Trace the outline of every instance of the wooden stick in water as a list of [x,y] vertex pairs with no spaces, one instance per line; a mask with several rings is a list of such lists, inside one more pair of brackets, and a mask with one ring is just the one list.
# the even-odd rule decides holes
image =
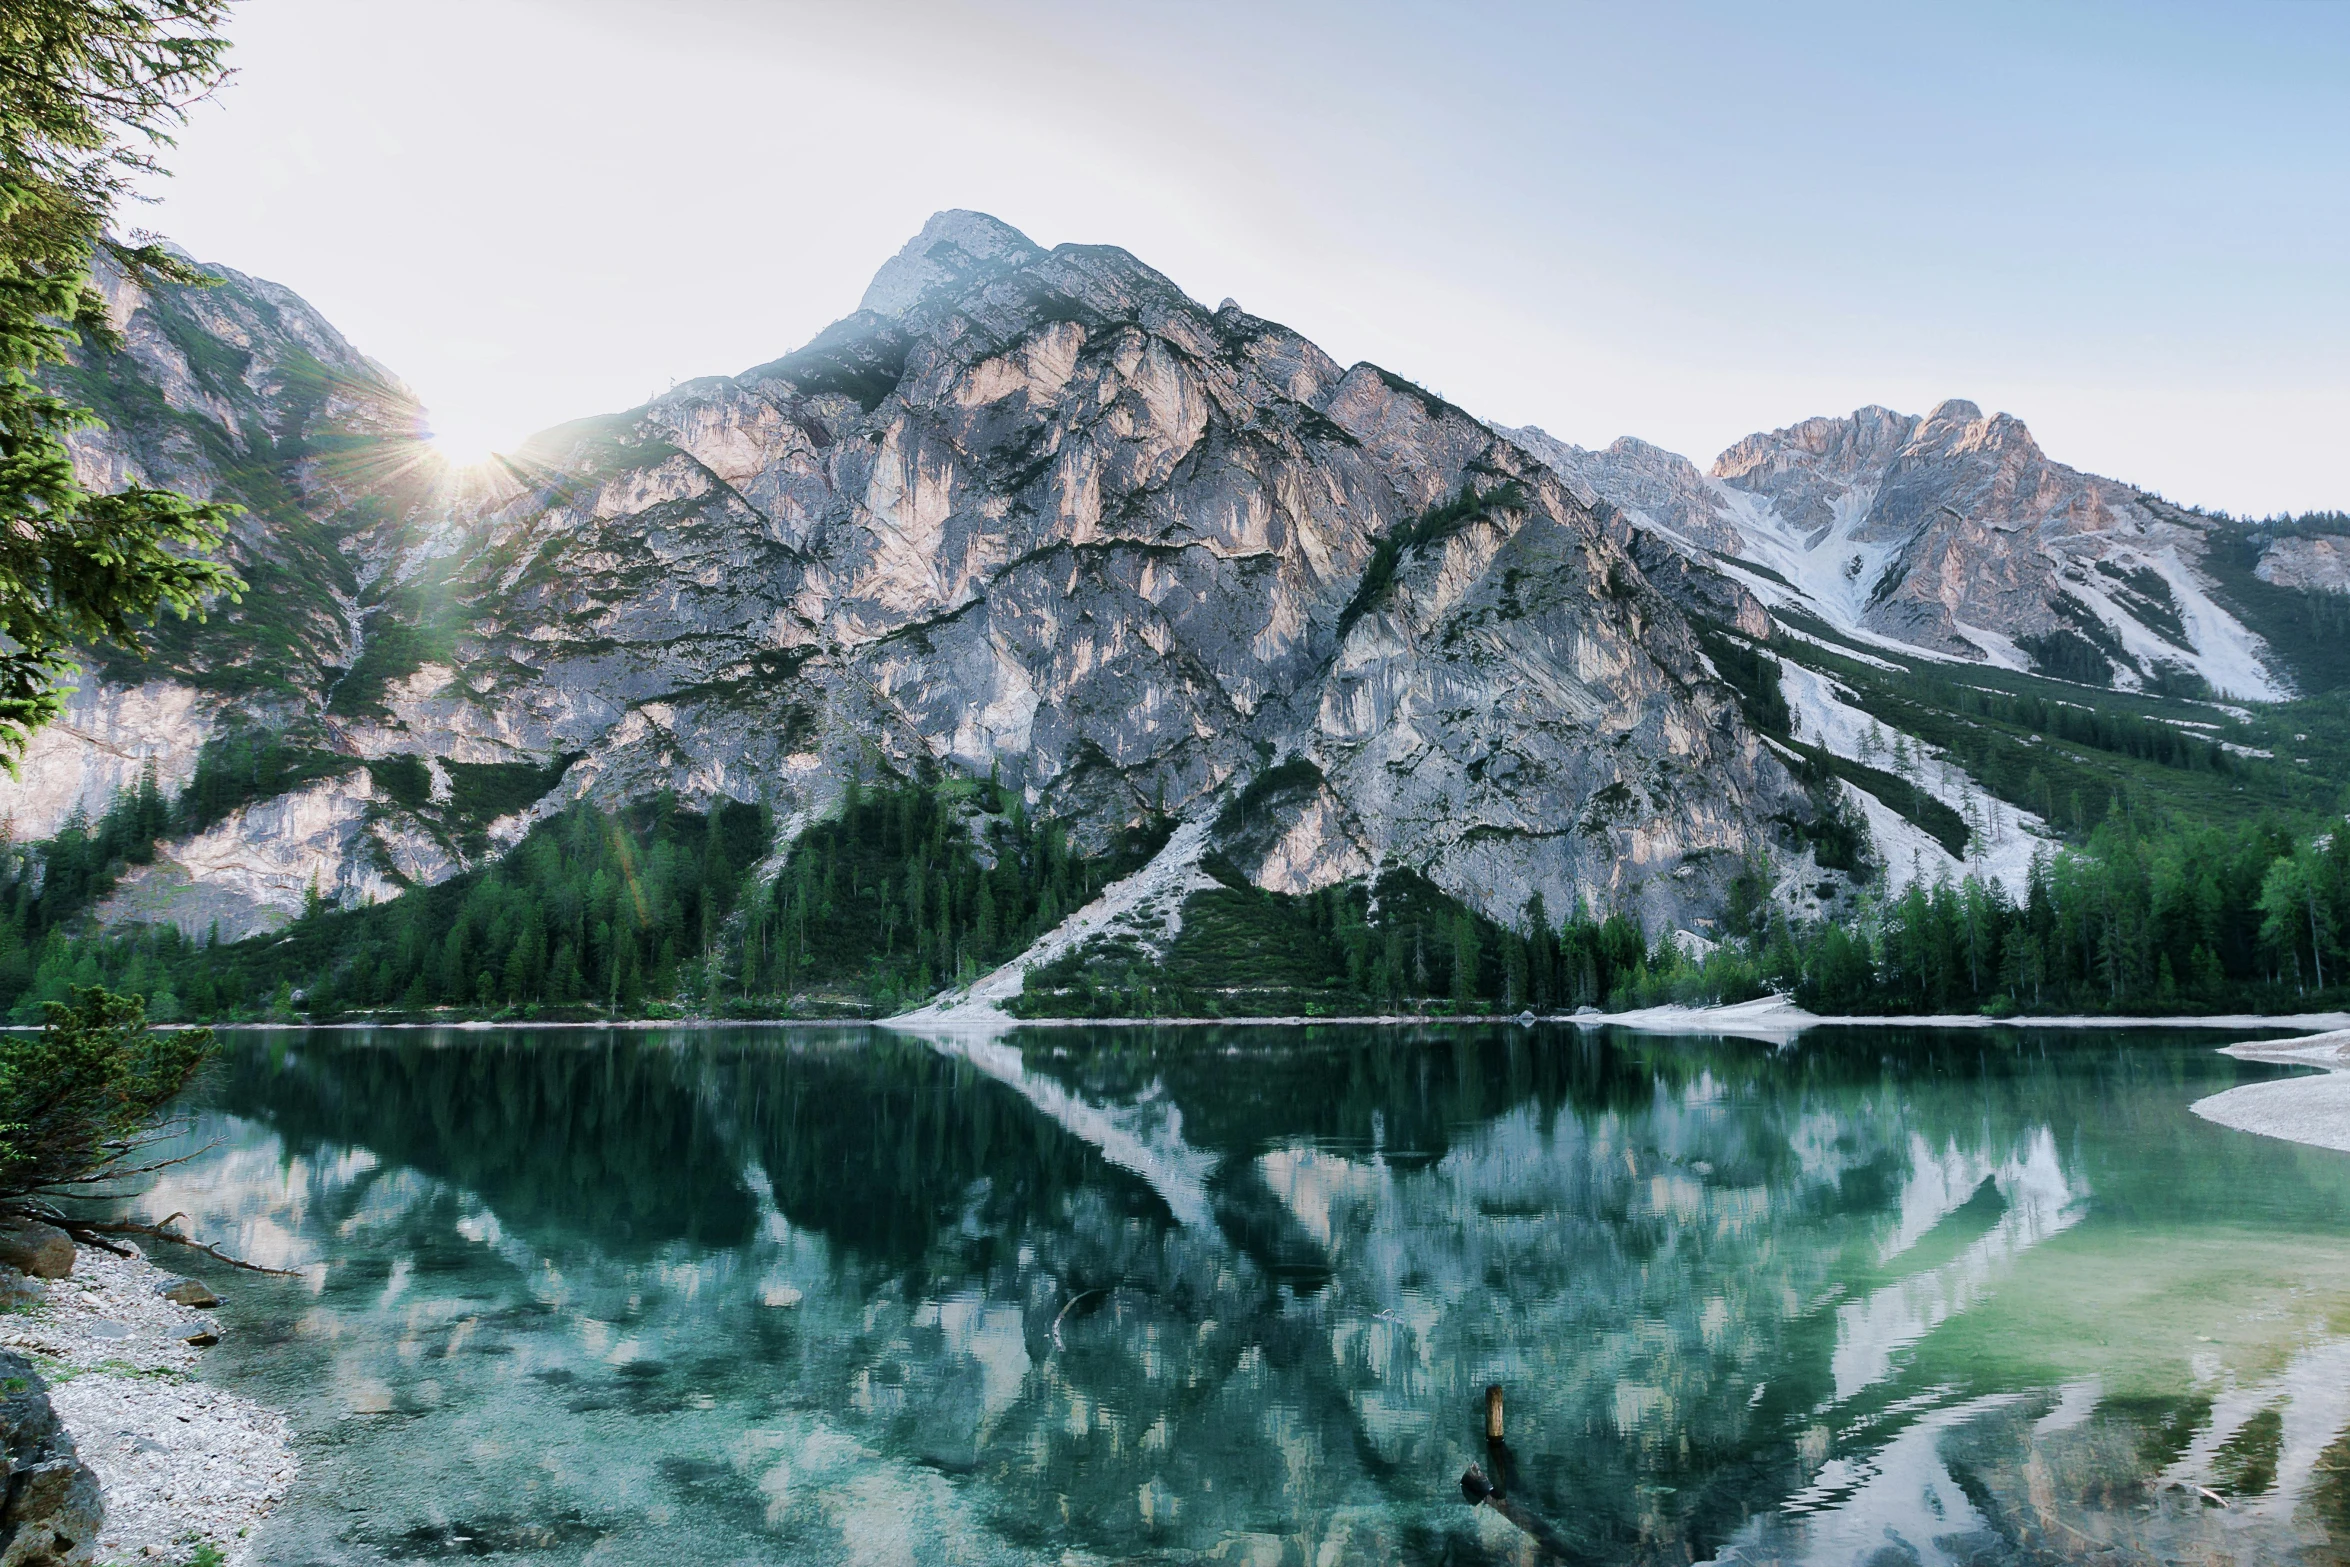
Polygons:
[[1504,1392],[1501,1384],[1488,1385],[1485,1394],[1485,1415],[1486,1435],[1488,1442],[1501,1442],[1504,1438]]

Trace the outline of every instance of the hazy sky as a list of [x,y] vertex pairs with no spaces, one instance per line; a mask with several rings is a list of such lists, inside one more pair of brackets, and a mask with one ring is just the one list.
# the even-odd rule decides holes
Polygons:
[[289,284],[415,388],[456,443],[504,446],[556,420],[631,406],[672,381],[762,363],[853,309],[871,272],[939,207],[985,209],[1042,241],[1121,244],[1209,304],[1225,296],[1307,333],[1343,362],[1370,358],[1498,422],[1533,423],[1587,446],[1632,432],[1705,462],[1741,434],[1876,401],[1913,413],[1954,395],[2023,416],[2053,456],[2188,500],[2250,512],[2350,504],[2350,5],[1569,6],[877,0],[243,0],[232,24],[238,75],[185,133],[160,205],[131,215],[207,259]]

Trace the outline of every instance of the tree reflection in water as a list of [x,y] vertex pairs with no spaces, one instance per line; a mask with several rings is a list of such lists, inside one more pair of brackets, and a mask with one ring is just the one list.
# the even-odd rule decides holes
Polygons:
[[2161,1036],[1817,1032],[1791,1049],[1552,1028],[1036,1030],[993,1043],[862,1030],[324,1032],[246,1036],[214,1085],[201,1134],[224,1139],[147,1197],[260,1254],[312,1266],[306,1288],[238,1282],[246,1323],[215,1364],[294,1408],[313,1467],[262,1553],[365,1562],[520,1541],[551,1562],[657,1546],[671,1560],[1025,1560],[1213,1553],[1287,1562],[1511,1556],[1507,1526],[1461,1507],[1451,1482],[1481,1452],[1478,1393],[1507,1385],[1522,1499],[1597,1561],[2009,1561],[2134,1552],[2321,1560],[2350,1548],[2350,1246],[2340,1231],[2350,1160],[2209,1127],[2184,1106],[2252,1067]]

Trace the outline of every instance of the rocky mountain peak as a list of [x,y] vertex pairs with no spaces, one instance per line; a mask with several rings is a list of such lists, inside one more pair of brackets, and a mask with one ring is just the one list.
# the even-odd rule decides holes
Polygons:
[[1888,465],[1914,435],[1922,421],[1881,406],[1868,405],[1845,417],[1817,417],[1777,430],[1749,435],[1723,452],[1710,469],[1713,478],[1739,483],[1793,484],[1803,493],[1792,499],[1798,523],[1823,521],[1833,494],[1864,473]]
[[2000,461],[2012,463],[2043,463],[2047,460],[2023,421],[2003,411],[1986,417],[1974,402],[1954,398],[1940,404],[1915,427],[1903,455],[1909,460],[1934,460],[1964,452],[1996,453]]
[[1621,436],[1603,450],[1593,451],[1559,440],[1537,426],[1500,431],[1563,477],[1586,504],[1605,503],[1626,513],[1634,527],[1663,531],[1682,542],[1712,550],[1734,547],[1737,535],[1721,521],[1722,501],[1703,473],[1686,458],[1633,436]]
[[1044,252],[1020,231],[985,213],[951,208],[933,215],[907,244],[878,270],[862,299],[859,309],[890,318],[902,316],[931,291],[946,288],[959,290],[987,272],[1013,267],[1040,257]]
[[1622,442],[1596,454],[1523,430],[1515,438],[1554,469],[1683,547],[1726,557],[1748,587],[1776,606],[1796,609],[1841,628],[1907,643],[1940,656],[2048,671],[2126,688],[2200,681],[2221,694],[2267,700],[2284,688],[2253,636],[2211,597],[2197,570],[2207,544],[2191,517],[2157,514],[2129,487],[2050,460],[2021,419],[1950,398],[1922,418],[1875,405],[1747,436],[1723,452],[1698,486],[1675,472],[1680,459]]

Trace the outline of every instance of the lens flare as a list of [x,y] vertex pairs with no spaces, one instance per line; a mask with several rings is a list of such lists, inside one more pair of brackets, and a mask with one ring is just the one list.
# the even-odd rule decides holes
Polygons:
[[496,460],[497,452],[487,437],[462,428],[445,429],[437,426],[429,431],[426,438],[431,450],[451,468],[468,469],[484,466]]

